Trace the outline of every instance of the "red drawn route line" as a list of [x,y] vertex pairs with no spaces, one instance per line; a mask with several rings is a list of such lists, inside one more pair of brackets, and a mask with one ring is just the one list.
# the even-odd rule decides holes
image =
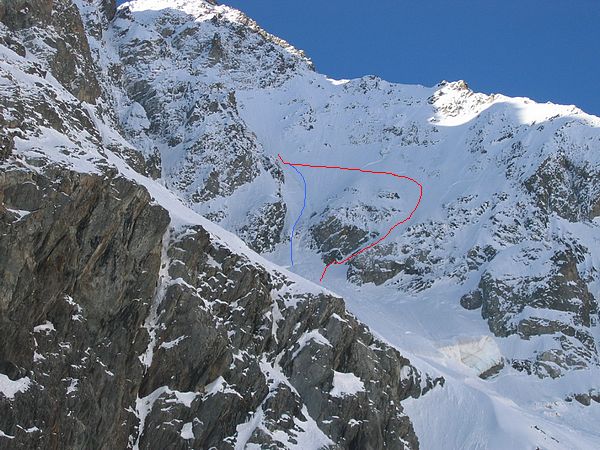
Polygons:
[[423,193],[423,187],[419,182],[412,178],[407,176],[397,174],[392,172],[374,171],[366,170],[358,168],[352,168],[336,166],[319,165],[315,165],[299,163],[293,163],[286,161],[284,161],[280,154],[277,155],[283,164],[292,166],[313,168],[320,169],[332,169],[354,171],[379,175],[388,175],[408,180],[416,184],[419,188],[419,197],[415,206],[408,216],[402,220],[396,223],[382,236],[374,242],[367,246],[362,248],[351,254],[351,255],[340,261],[335,260],[326,265],[320,278],[321,283],[328,269],[332,265],[342,265],[364,252],[372,248],[387,238],[396,227],[410,220],[415,212],[418,208],[422,199]]

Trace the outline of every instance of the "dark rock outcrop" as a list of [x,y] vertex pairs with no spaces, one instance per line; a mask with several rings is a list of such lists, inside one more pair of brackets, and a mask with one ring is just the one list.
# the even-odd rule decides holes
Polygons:
[[483,273],[477,289],[464,295],[459,302],[466,309],[481,309],[481,315],[488,323],[490,329],[497,337],[505,337],[516,334],[526,341],[544,335],[552,336],[556,343],[556,347],[537,354],[533,361],[515,361],[513,366],[541,376],[559,377],[564,370],[581,369],[597,362],[597,348],[590,330],[592,319],[598,312],[597,302],[578,272],[576,262],[576,255],[571,251],[558,251],[551,258],[553,265],[550,274],[537,277],[527,277],[517,280],[507,277],[496,276],[487,271]]
[[[100,90],[91,56],[87,38],[78,9],[71,0],[3,0],[0,4],[0,21],[13,33],[23,40],[23,44],[19,44],[19,49],[24,49],[47,63],[49,70],[56,79],[79,100],[94,103],[100,94]],[[106,1],[106,7],[109,15],[114,6],[114,2]]]
[[0,174],[0,263],[2,276],[0,282],[0,359],[15,372],[15,367],[30,380],[29,388],[14,399],[0,397],[0,429],[16,438],[10,444],[25,448],[86,448],[127,447],[128,429],[133,426],[131,416],[125,409],[135,403],[135,390],[131,382],[142,376],[138,357],[147,344],[148,337],[142,325],[150,307],[160,263],[162,237],[168,225],[168,216],[162,208],[150,205],[150,197],[145,190],[121,178],[84,175],[56,169],[45,176],[17,169]]
[[285,223],[285,218],[287,210],[287,205],[282,201],[278,201],[273,203],[267,203],[260,208],[249,217],[248,224],[242,227],[239,234],[242,239],[254,250],[259,253],[270,251],[280,242]]
[[117,8],[116,1],[117,0],[102,0],[101,7],[102,11],[104,14],[107,20],[111,20],[115,17]]
[[526,188],[534,197],[540,209],[547,215],[553,213],[570,221],[574,222],[584,220],[590,220],[600,215],[600,173],[581,164],[577,164],[563,154],[560,153],[546,159],[532,176],[526,180],[524,184]]
[[[293,441],[308,432],[332,448],[417,448],[418,442],[409,419],[402,412],[401,401],[410,396],[416,397],[442,381],[422,377],[397,351],[374,338],[366,328],[347,313],[341,299],[318,293],[311,294],[276,272],[271,272],[230,250],[198,224],[172,230],[166,210],[153,203],[145,189],[109,170],[102,175],[82,174],[48,165],[43,173],[30,172],[16,163],[0,175],[0,320],[0,371],[19,387],[13,397],[0,395],[0,428],[17,447],[70,448],[210,448],[232,448],[239,441],[279,448],[282,435]],[[355,381],[355,386],[336,385],[339,375]]]
[[316,225],[312,227],[310,231],[317,249],[322,253],[322,259],[326,264],[334,260],[340,260],[367,242],[370,236],[368,232],[355,225],[342,223],[336,216],[329,216]]

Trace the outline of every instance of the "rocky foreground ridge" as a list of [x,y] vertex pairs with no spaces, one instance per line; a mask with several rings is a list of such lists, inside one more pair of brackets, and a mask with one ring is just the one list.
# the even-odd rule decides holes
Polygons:
[[373,337],[364,325],[346,312],[342,299],[323,292],[304,292],[300,284],[231,250],[201,225],[172,226],[168,211],[153,202],[145,188],[115,173],[87,174],[70,171],[50,163],[37,170],[26,169],[18,158],[6,160],[0,178],[2,235],[0,241],[2,259],[1,322],[1,349],[0,444],[4,448],[236,448],[255,443],[263,448],[311,447],[350,448],[417,448],[418,442],[409,419],[402,412],[401,401],[410,396],[418,397],[435,384],[424,378],[397,351]]

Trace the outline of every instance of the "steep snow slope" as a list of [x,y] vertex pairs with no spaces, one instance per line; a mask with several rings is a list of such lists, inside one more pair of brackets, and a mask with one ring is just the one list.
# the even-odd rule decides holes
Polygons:
[[[241,236],[249,245],[277,264],[289,265],[289,234],[302,206],[303,185],[295,172],[277,162],[278,152],[291,162],[359,167],[408,175],[424,185],[423,203],[409,223],[397,229],[384,244],[354,260],[348,267],[333,267],[323,284],[346,297],[354,313],[395,346],[409,353],[427,369],[442,373],[450,382],[428,409],[417,402],[412,408],[420,435],[431,448],[443,447],[451,428],[456,447],[495,448],[540,446],[547,448],[597,448],[600,437],[592,424],[598,417],[598,404],[582,405],[598,394],[598,254],[600,202],[600,120],[571,107],[472,93],[464,82],[442,83],[432,88],[391,84],[375,77],[336,81],[315,72],[306,57],[235,10],[206,2],[139,0],[123,5],[106,33],[90,43],[103,73],[101,84],[113,94],[112,102],[125,133],[155,166],[155,175],[198,212]],[[308,185],[308,202],[294,238],[295,272],[316,281],[325,262],[341,258],[373,240],[413,208],[418,194],[412,184],[340,171],[325,171],[301,168]],[[435,417],[444,427],[433,433],[427,425]]]

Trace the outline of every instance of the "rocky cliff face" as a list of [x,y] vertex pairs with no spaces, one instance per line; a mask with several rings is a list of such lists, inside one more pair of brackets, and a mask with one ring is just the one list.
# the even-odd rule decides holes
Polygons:
[[[0,32],[5,35],[3,39],[9,47],[24,55],[26,49],[37,56],[44,69],[51,71],[54,77],[70,92],[80,100],[92,103],[99,97],[99,88],[89,51],[88,43],[78,9],[72,1],[32,0],[19,0],[17,1],[4,1],[0,7],[0,21],[6,28]],[[105,10],[110,17],[114,3]]]
[[[86,35],[67,24],[81,24],[78,9],[66,1],[43,4],[49,11],[11,4],[0,11],[12,47],[0,46],[3,59],[0,66],[2,116],[0,172],[0,437],[0,448],[245,448],[418,448],[418,439],[401,403],[409,397],[417,398],[443,381],[424,374],[392,347],[373,336],[367,327],[346,311],[343,299],[261,259],[234,237],[189,210],[165,188],[148,178],[143,149],[137,149],[118,134],[112,98],[103,98],[106,87],[102,71],[91,72],[55,69],[92,61]],[[69,46],[70,59],[61,63],[59,53],[45,53],[32,43],[49,33],[61,31],[62,44]],[[100,40],[112,15],[111,3],[94,5]]]

